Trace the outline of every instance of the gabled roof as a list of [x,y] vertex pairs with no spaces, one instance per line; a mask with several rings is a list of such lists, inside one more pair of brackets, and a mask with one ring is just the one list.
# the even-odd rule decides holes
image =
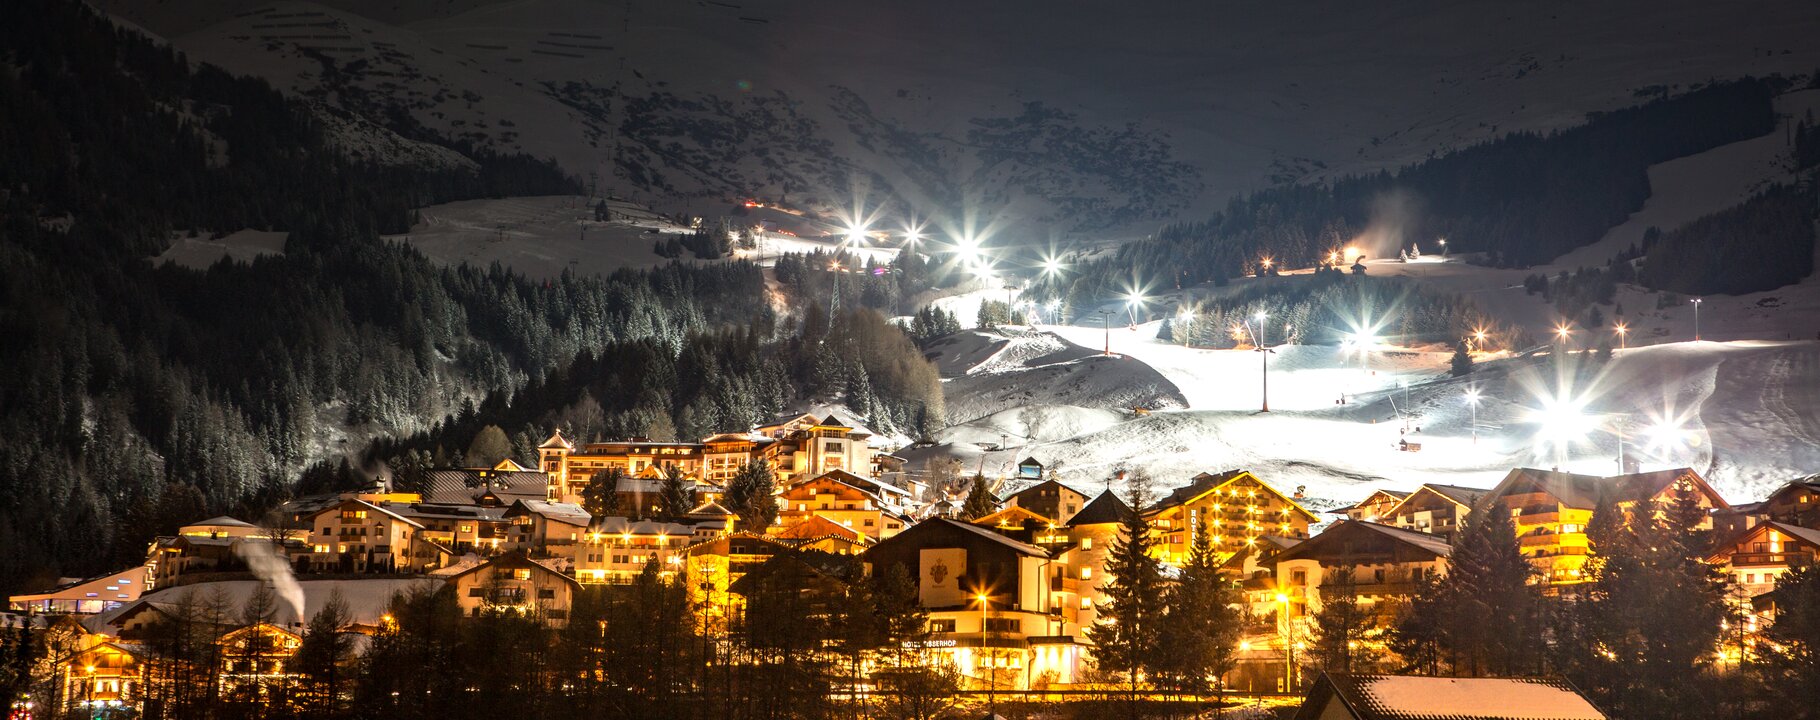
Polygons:
[[1360,501],[1351,505],[1335,508],[1325,511],[1330,514],[1344,514],[1356,509],[1361,506],[1371,504],[1381,496],[1386,500],[1394,504],[1400,502],[1413,494],[1412,492],[1391,490],[1379,488],[1374,490]]
[[1476,507],[1480,500],[1488,494],[1490,490],[1438,484],[1424,484],[1421,488],[1410,494],[1383,514],[1387,516],[1395,516],[1407,506],[1425,496],[1432,496],[1471,509]]
[[770,534],[774,538],[783,539],[806,540],[832,536],[860,543],[869,542],[869,537],[858,531],[819,515],[810,515],[801,521]]
[[559,428],[558,429],[553,432],[551,437],[539,445],[539,449],[551,449],[574,450],[574,445],[564,438]]
[[1582,508],[1595,508],[1599,502],[1601,477],[1533,468],[1513,468],[1500,483],[1481,497],[1484,502],[1532,490],[1542,492],[1555,498],[1569,507]]
[[1017,464],[1021,467],[1024,466],[1030,466],[1043,467],[1044,465],[1033,456],[1029,456]]
[[1678,480],[1685,478],[1710,499],[1716,508],[1730,508],[1723,497],[1692,469],[1684,468],[1603,477],[1529,468],[1518,468],[1510,471],[1502,482],[1481,497],[1481,502],[1500,498],[1534,488],[1556,498],[1568,507],[1581,508],[1596,508],[1602,498],[1608,495],[1616,502],[1641,501],[1656,497]]
[[1421,487],[1458,504],[1470,507],[1474,505],[1490,491],[1484,488],[1474,488],[1444,484],[1426,483]]
[[419,529],[424,528],[422,524],[391,509],[355,498],[347,498],[341,502],[318,510],[309,517],[313,518],[326,512],[350,505],[380,513]]
[[736,514],[715,501],[707,501],[687,511],[686,515],[693,516],[721,518],[735,516]]
[[799,485],[826,478],[835,480],[862,490],[883,495],[887,494],[894,495],[908,496],[910,492],[896,486],[840,469],[835,469],[815,477],[798,481],[795,485]]
[[1019,554],[1042,558],[1051,558],[1049,551],[1039,547],[1018,541],[988,529],[960,521],[939,517],[932,517],[909,527],[899,534],[881,541],[875,548],[882,547],[888,544],[909,543],[917,543],[917,537],[942,528],[952,528],[1004,546]]
[[1283,493],[1245,469],[1236,469],[1217,473],[1201,473],[1192,478],[1190,484],[1176,489],[1156,503],[1144,510],[1145,514],[1154,514],[1197,501],[1213,491],[1242,478],[1249,477],[1265,490],[1280,499],[1311,522],[1320,522],[1320,518]]
[[551,566],[530,558],[521,553],[515,552],[499,556],[475,565],[448,577],[447,582],[454,585],[461,578],[487,568],[493,567],[516,568],[535,568],[560,578],[576,588],[580,586],[579,581],[567,574]]
[[1396,542],[1437,557],[1449,557],[1452,548],[1446,541],[1434,535],[1365,521],[1340,520],[1319,534],[1290,548],[1277,557],[1278,562],[1309,557],[1329,548],[1333,544],[1341,542],[1348,535],[1359,533],[1373,533],[1387,537]]
[[604,516],[599,518],[595,518],[589,527],[589,532],[612,535],[627,535],[652,536],[660,535],[679,536],[689,536],[693,533],[689,526],[676,523],[667,523],[651,520],[634,520],[620,516]]
[[1058,488],[1084,497],[1085,494],[1054,480],[1044,480],[1011,494],[1006,500],[1019,500],[1028,495],[1034,497],[1044,490],[1054,488]]
[[578,504],[573,503],[517,499],[505,513],[505,517],[515,517],[530,514],[538,515],[550,520],[578,527],[588,527],[592,518],[590,514]]
[[1776,521],[1767,521],[1758,524],[1746,531],[1718,545],[1716,549],[1708,558],[1710,562],[1722,562],[1732,554],[1734,548],[1743,543],[1749,542],[1767,530],[1773,529],[1785,535],[1793,537],[1820,548],[1820,529],[1813,529]]
[[1566,681],[1552,678],[1457,678],[1326,673],[1318,680],[1296,716],[1297,720],[1316,720],[1331,703],[1341,703],[1357,720],[1605,720],[1609,719]]
[[1716,508],[1726,509],[1730,507],[1723,497],[1694,470],[1685,467],[1665,470],[1618,475],[1607,479],[1618,501],[1651,499],[1659,495],[1679,480],[1686,479],[1698,490],[1709,498]]
[[1765,502],[1772,500],[1786,493],[1797,490],[1804,490],[1810,492],[1820,493],[1820,475],[1814,475],[1793,480],[1783,485],[1766,497]]
[[1088,503],[1067,522],[1071,526],[1116,523],[1122,522],[1125,516],[1130,510],[1129,506],[1120,499],[1111,490],[1106,490]]
[[1031,520],[1048,525],[1055,525],[1055,520],[1020,506],[1011,506],[972,520],[973,524],[984,527],[991,527],[1008,524],[1015,527],[1023,527],[1024,523]]

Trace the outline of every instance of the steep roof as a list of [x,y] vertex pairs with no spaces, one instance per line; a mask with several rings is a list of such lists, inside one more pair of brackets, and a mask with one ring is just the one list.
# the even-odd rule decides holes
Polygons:
[[1773,529],[1783,534],[1820,547],[1820,529],[1807,528],[1777,521],[1767,521],[1760,523],[1741,533],[1737,534],[1715,546],[1715,550],[1707,557],[1710,562],[1722,562],[1732,554],[1734,548],[1743,543],[1751,541],[1767,529]]
[[1443,539],[1435,535],[1364,521],[1340,520],[1319,534],[1288,549],[1278,557],[1278,562],[1307,557],[1321,552],[1350,533],[1373,533],[1387,537],[1392,540],[1438,557],[1448,557],[1451,553],[1451,546]]
[[1121,522],[1131,508],[1108,489],[1092,500],[1077,513],[1069,519],[1068,524],[1073,526],[1114,523]]
[[560,429],[556,429],[553,433],[546,441],[539,445],[539,449],[551,449],[574,450],[574,445],[564,438]]
[[1235,469],[1217,473],[1201,473],[1192,478],[1189,485],[1175,489],[1167,496],[1144,510],[1145,514],[1154,514],[1195,501],[1217,489],[1244,477],[1249,477],[1267,492],[1273,494],[1311,522],[1320,522],[1320,517],[1309,511],[1289,496],[1247,470]]
[[1426,483],[1422,487],[1461,505],[1472,507],[1491,490],[1483,488],[1472,488],[1453,485]]
[[1042,548],[1015,540],[991,530],[960,521],[938,517],[933,517],[911,526],[903,532],[882,541],[873,547],[880,547],[888,544],[916,542],[916,537],[935,528],[946,527],[954,528],[1004,546],[1022,555],[1044,558],[1050,558],[1050,553]]
[[526,514],[534,514],[542,516],[549,520],[564,523],[578,527],[588,527],[592,518],[590,514],[578,504],[572,503],[520,499],[515,501],[505,514],[508,518]]
[[1021,528],[1026,521],[1033,520],[1053,526],[1055,520],[1024,507],[1014,505],[975,519],[969,522],[984,527],[989,527],[1010,524]]
[[1600,478],[1595,476],[1532,468],[1513,468],[1500,483],[1481,498],[1487,501],[1518,493],[1520,489],[1532,488],[1552,496],[1570,507],[1591,508],[1598,506]]
[[722,518],[737,515],[717,502],[711,501],[707,501],[687,511],[686,515],[693,516]]
[[1319,679],[1296,716],[1297,720],[1315,720],[1333,702],[1341,703],[1357,720],[1605,720],[1609,718],[1564,680],[1552,678],[1456,678],[1326,673]]
[[1044,480],[1011,494],[1007,500],[1018,500],[1028,495],[1033,497],[1039,494],[1042,490],[1056,488],[1084,496],[1086,494],[1054,480]]
[[853,541],[862,544],[870,539],[862,533],[820,515],[810,515],[803,520],[770,534],[774,538],[787,539],[806,540],[832,536]]

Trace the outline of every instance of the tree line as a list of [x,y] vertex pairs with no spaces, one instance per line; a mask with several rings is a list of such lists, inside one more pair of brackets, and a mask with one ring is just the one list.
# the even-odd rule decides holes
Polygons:
[[1773,78],[1711,83],[1682,94],[1614,112],[1590,114],[1583,125],[1548,133],[1518,132],[1389,172],[1343,178],[1330,183],[1277,187],[1232,200],[1224,210],[1204,221],[1166,226],[1154,237],[1127,244],[1103,258],[1077,263],[1080,273],[1057,292],[1073,306],[1122,295],[1133,276],[1176,289],[1251,274],[1266,257],[1286,267],[1312,267],[1369,232],[1389,238],[1387,247],[1362,247],[1366,252],[1386,253],[1446,237],[1450,251],[1484,253],[1488,263],[1504,267],[1534,265],[1595,241],[1642,206],[1649,195],[1648,166],[1771,132],[1776,124],[1771,99],[1789,83]]

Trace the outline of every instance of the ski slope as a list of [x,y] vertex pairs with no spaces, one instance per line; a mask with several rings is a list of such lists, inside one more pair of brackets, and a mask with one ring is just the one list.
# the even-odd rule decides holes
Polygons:
[[[1116,330],[1113,347],[1123,361],[1145,365],[1179,390],[1186,404],[1140,415],[1114,408],[1080,404],[1067,385],[1030,385],[1020,405],[967,419],[943,431],[936,447],[905,452],[917,461],[949,454],[991,474],[1029,455],[1060,468],[1062,479],[1082,488],[1099,487],[1119,468],[1146,473],[1163,488],[1184,484],[1194,473],[1244,467],[1286,490],[1301,487],[1317,502],[1355,501],[1376,487],[1411,488],[1426,481],[1488,488],[1515,466],[1551,467],[1596,474],[1617,474],[1620,437],[1627,457],[1645,468],[1694,466],[1735,503],[1757,499],[1782,483],[1820,468],[1820,342],[1680,342],[1619,351],[1603,364],[1586,353],[1486,358],[1464,379],[1447,376],[1448,351],[1399,348],[1376,353],[1360,371],[1357,357],[1335,346],[1282,347],[1270,372],[1271,413],[1259,413],[1260,377],[1258,354],[1253,351],[1190,349],[1156,340],[1153,322],[1131,330]],[[1099,339],[1099,328],[1045,326],[1006,343],[991,358],[1013,353],[1018,343],[1045,346]],[[989,358],[948,384],[971,397],[970,378],[1002,375],[1002,365]],[[1474,437],[1475,410],[1465,399],[1469,388],[1480,393]],[[1399,449],[1404,439],[1421,446],[1415,453]]]

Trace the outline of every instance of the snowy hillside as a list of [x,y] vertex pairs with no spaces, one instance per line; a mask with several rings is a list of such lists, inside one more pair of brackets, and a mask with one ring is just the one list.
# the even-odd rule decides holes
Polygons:
[[[1820,342],[1677,343],[1620,351],[1605,364],[1577,352],[1558,365],[1554,356],[1488,357],[1465,379],[1446,375],[1448,352],[1387,348],[1361,358],[1338,347],[1281,347],[1270,368],[1271,413],[1261,415],[1259,355],[1251,351],[1189,349],[1156,340],[1154,323],[1114,334],[1115,362],[1146,366],[1181,392],[1187,404],[1144,416],[1080,401],[1152,389],[1151,376],[1133,368],[1084,376],[1092,389],[1070,382],[1020,384],[1019,403],[990,412],[953,413],[962,422],[942,432],[940,446],[905,453],[916,460],[948,454],[991,472],[1029,455],[1061,467],[1063,479],[1083,488],[1096,487],[1118,466],[1147,472],[1163,487],[1178,485],[1197,472],[1246,467],[1285,489],[1304,485],[1312,498],[1352,501],[1377,486],[1412,487],[1424,481],[1490,487],[1512,466],[1561,467],[1586,473],[1617,473],[1620,434],[1628,457],[1646,468],[1687,465],[1704,472],[1727,497],[1742,503],[1820,465]],[[982,402],[978,386],[1003,382],[1006,365],[989,359],[949,383],[950,403]],[[1098,328],[1044,327],[1033,338],[1099,339]],[[1480,393],[1476,442],[1467,389]],[[1400,449],[1404,439],[1420,445],[1419,452]]]
[[293,2],[128,0],[105,9],[170,39],[193,57],[259,75],[325,104],[378,119],[396,111],[454,139],[556,159],[571,171],[669,212],[750,196],[780,198],[825,211],[849,211],[854,195],[869,196],[867,214],[888,197],[926,209],[1027,221],[1007,233],[1027,241],[1076,230],[1150,231],[1164,215],[1201,216],[1235,191],[1399,164],[1515,130],[1561,127],[1652,94],[1717,77],[1810,72],[1820,64],[1820,11],[1800,0],[1761,3],[1744,12],[1716,4],[1624,2],[1563,6],[1489,2],[1356,4],[1311,11],[1295,3],[1229,4],[1050,2],[859,4],[825,0],[744,0],[735,3],[431,0]]

